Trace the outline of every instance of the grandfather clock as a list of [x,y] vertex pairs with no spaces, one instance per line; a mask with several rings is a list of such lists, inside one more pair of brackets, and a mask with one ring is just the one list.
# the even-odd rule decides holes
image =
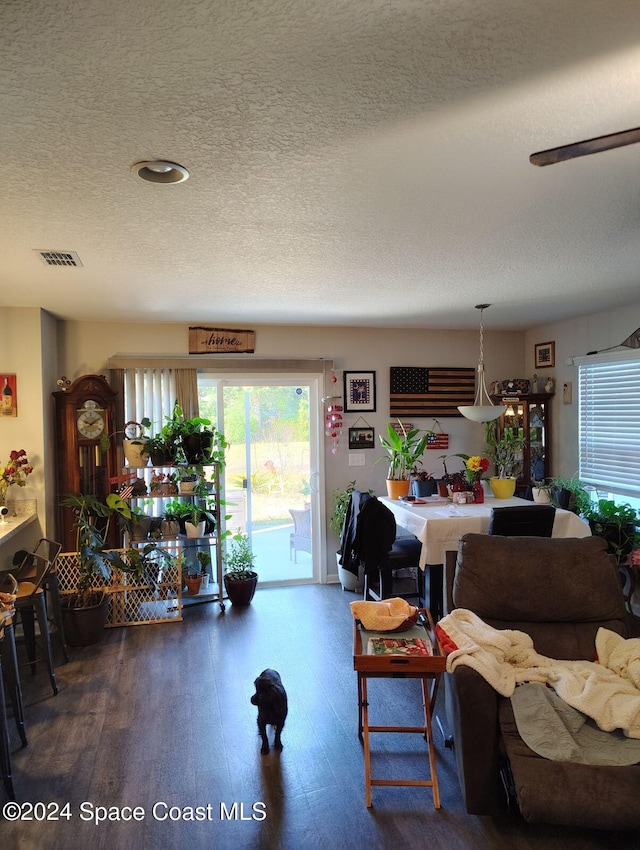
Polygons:
[[[113,434],[116,430],[116,399],[119,394],[110,387],[103,375],[87,375],[76,379],[66,391],[53,392],[56,409],[56,429],[58,501],[68,494],[93,495],[103,500],[112,490],[110,480],[118,475],[118,462],[115,441],[109,440],[107,451],[102,451],[100,445],[101,437]],[[75,518],[71,508],[60,508],[58,535],[64,551],[74,551],[76,547]],[[118,546],[117,528],[111,528],[108,542],[112,546]]]

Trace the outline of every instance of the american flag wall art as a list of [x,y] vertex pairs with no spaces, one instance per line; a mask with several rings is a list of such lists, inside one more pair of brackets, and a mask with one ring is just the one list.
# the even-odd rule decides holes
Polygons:
[[462,416],[457,409],[457,405],[473,404],[475,395],[475,383],[476,369],[459,367],[443,368],[411,367],[390,367],[390,416]]

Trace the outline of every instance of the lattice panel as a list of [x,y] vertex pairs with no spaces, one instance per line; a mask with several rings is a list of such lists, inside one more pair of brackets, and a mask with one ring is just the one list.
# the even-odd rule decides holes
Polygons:
[[[98,576],[93,589],[102,590],[110,596],[110,602],[107,626],[111,627],[149,623],[170,622],[182,619],[182,601],[180,568],[175,565],[163,565],[154,578],[155,584],[114,568],[110,580],[101,580]],[[61,595],[68,595],[74,592],[78,582],[79,566],[77,552],[60,553],[56,562],[56,569]],[[126,559],[126,550],[119,550],[122,557]]]

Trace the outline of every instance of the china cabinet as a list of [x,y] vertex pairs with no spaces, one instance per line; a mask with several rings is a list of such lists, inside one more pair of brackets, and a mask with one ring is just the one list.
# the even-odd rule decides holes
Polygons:
[[550,403],[553,396],[552,392],[521,395],[492,395],[492,399],[495,403],[506,406],[506,411],[498,421],[499,438],[509,430],[524,440],[522,465],[518,481],[518,485],[530,485],[536,481],[542,481],[550,476]]

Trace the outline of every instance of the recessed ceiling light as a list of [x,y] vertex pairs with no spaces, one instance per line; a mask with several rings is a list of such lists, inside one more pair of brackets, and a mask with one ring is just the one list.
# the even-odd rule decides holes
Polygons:
[[168,184],[179,183],[187,180],[190,176],[188,170],[179,164],[168,161],[142,161],[135,164],[131,167],[131,171],[142,179],[152,183]]

